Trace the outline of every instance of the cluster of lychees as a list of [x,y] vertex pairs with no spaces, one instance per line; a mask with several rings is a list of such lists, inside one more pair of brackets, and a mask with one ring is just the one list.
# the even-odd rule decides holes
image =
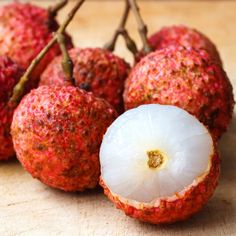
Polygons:
[[[196,30],[183,26],[166,27],[146,39],[146,29],[140,16],[136,2],[132,0],[127,0],[125,13],[111,43],[104,48],[73,48],[71,37],[64,33],[66,27],[79,7],[85,1],[78,1],[68,18],[60,27],[54,18],[57,13],[30,4],[14,3],[6,5],[0,9],[0,86],[0,160],[7,160],[14,156],[14,152],[25,169],[33,176],[49,186],[66,191],[81,191],[94,188],[100,183],[105,193],[120,209],[124,210],[126,214],[141,220],[153,223],[166,223],[185,219],[201,209],[212,195],[217,185],[220,165],[216,147],[219,139],[226,130],[232,117],[234,101],[231,83],[223,69],[219,53],[213,43],[205,36]],[[144,46],[139,52],[125,28],[125,24],[130,8],[141,23],[140,31]],[[135,55],[137,62],[132,69],[129,64],[111,52],[114,48],[115,42],[119,34],[123,35],[128,47]],[[68,2],[64,0],[61,5],[58,9]]]

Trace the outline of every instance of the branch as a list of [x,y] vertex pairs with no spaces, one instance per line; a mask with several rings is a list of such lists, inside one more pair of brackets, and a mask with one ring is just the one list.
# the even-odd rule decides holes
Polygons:
[[118,38],[118,37],[124,29],[125,25],[127,21],[130,9],[130,4],[129,6],[128,0],[125,0],[125,8],[122,16],[121,21],[112,38],[111,41],[106,44],[105,44],[104,48],[110,51],[114,51],[116,42]]
[[64,33],[65,30],[68,25],[73,18],[77,11],[81,6],[84,2],[86,0],[81,0],[77,2],[75,6],[69,13],[66,20],[65,20],[57,31],[57,33]]
[[137,4],[135,0],[128,0],[131,8],[136,19],[138,26],[139,33],[143,44],[143,48],[145,53],[148,53],[152,51],[152,49],[148,42],[147,37],[147,27],[144,22],[140,14],[138,5]]
[[65,82],[68,84],[73,85],[71,86],[75,85],[75,82],[73,78],[73,63],[66,48],[65,40],[65,36],[61,33],[58,33],[57,40],[58,43],[60,47],[62,54],[62,63],[61,61],[62,66],[65,76]]
[[62,0],[53,6],[51,6],[48,8],[49,16],[50,17],[54,18],[57,14],[59,10],[63,8],[68,2],[68,0]]
[[84,2],[86,0],[81,0],[77,2],[75,6],[68,15],[66,19],[56,32],[53,37],[49,42],[36,57],[31,63],[22,77],[13,90],[13,94],[8,103],[9,107],[10,106],[16,107],[20,101],[24,94],[24,90],[25,86],[28,81],[31,74],[34,69],[45,55],[48,51],[54,44],[57,40],[58,35],[63,34],[66,28],[74,16],[77,11]]
[[123,37],[125,41],[127,47],[132,54],[133,54],[134,58],[136,58],[136,56],[138,53],[137,47],[134,40],[131,38],[127,30],[125,29],[123,29],[120,33]]

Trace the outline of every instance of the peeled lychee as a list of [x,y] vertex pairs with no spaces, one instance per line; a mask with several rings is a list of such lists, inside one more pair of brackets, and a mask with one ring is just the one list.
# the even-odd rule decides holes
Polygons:
[[97,185],[100,173],[99,154],[99,148],[106,129],[116,117],[117,114],[110,104],[104,100],[95,97],[91,94],[71,86],[53,86],[42,86],[33,90],[23,98],[14,113],[11,130],[14,146],[18,159],[26,170],[35,178],[52,187],[67,191],[83,191],[84,189],[93,188]]
[[[58,29],[58,24],[55,20],[50,17],[48,10],[26,3],[14,2],[4,6],[0,8],[0,54],[8,56],[14,61],[20,65],[23,69],[27,68],[31,62],[51,39],[53,36],[53,32]],[[51,48],[43,59],[35,69],[31,76],[35,79],[31,82],[36,84],[39,77],[42,72],[49,63],[56,55],[60,54],[60,50],[57,44]],[[68,48],[72,47],[71,39],[67,35],[67,42]],[[32,88],[34,85],[32,83]]]
[[116,119],[108,129],[103,139],[100,151],[101,174],[100,183],[109,199],[120,209],[128,215],[143,221],[156,224],[161,223],[169,223],[186,219],[201,209],[213,194],[218,182],[220,162],[211,136],[207,128],[194,117],[182,109],[173,106],[153,104],[149,104],[127,111]]
[[[123,110],[123,101],[122,96],[124,88],[124,82],[128,75],[130,68],[128,64],[122,59],[110,52],[104,49],[98,48],[86,48],[82,49],[78,48],[72,48],[69,52],[71,58],[74,64],[73,76],[74,76],[76,86],[87,91],[91,91],[95,96],[103,98],[116,108],[116,109],[120,114]],[[62,69],[61,64],[61,56],[57,56],[49,65],[41,76],[40,85],[65,85],[65,76]]]
[[231,84],[226,74],[221,67],[213,62],[209,54],[204,50],[187,49],[181,46],[171,46],[154,52],[148,55],[139,62],[132,70],[125,84],[124,100],[126,109],[134,108],[142,104],[154,103],[170,105],[174,105],[184,109],[198,118],[203,124],[207,126],[214,137],[219,138],[229,125],[232,115],[234,102],[232,88]]
[[195,29],[190,28],[186,26],[181,25],[177,26],[173,25],[175,26],[164,27],[159,31],[151,35],[148,40],[150,44],[150,45],[154,50],[158,50],[164,48],[165,48],[171,45],[179,45],[183,46],[187,48],[203,49],[207,51],[213,60],[220,65],[222,65],[222,62],[219,54],[216,47],[212,41],[203,34]]
[[10,98],[11,97],[14,86],[16,85],[23,73],[23,69],[22,69],[15,63],[5,56],[0,56],[0,160],[6,160],[14,156],[14,150],[10,133],[10,127],[12,119],[14,109],[10,107],[7,105]]

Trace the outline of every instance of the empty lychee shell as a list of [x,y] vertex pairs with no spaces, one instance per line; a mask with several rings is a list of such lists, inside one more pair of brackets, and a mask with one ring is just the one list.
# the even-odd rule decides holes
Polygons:
[[219,174],[219,158],[214,146],[213,140],[206,127],[193,116],[181,109],[174,106],[152,104],[148,105],[143,105],[137,108],[129,110],[116,119],[108,129],[103,139],[100,151],[101,174],[100,183],[109,199],[114,202],[116,206],[122,210],[128,215],[143,221],[156,224],[161,223],[169,223],[186,219],[201,209],[206,203],[212,195],[217,185]]

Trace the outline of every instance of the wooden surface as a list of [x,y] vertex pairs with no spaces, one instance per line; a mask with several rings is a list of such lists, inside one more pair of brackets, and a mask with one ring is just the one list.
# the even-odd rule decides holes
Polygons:
[[[221,139],[220,148],[222,159],[222,172],[219,186],[213,197],[201,212],[185,222],[167,226],[155,226],[139,222],[126,216],[109,202],[100,189],[84,193],[70,194],[51,189],[34,179],[22,169],[21,165],[16,161],[0,163],[0,236],[25,235],[74,235],[171,235],[187,236],[198,235],[236,235],[236,118],[235,114],[229,132]],[[144,1],[140,2],[142,13],[152,33],[164,25],[176,24],[180,23],[195,27],[205,33],[216,43],[222,56],[226,70],[235,88],[236,88],[236,31],[235,27],[236,17],[236,1],[215,1]],[[68,30],[73,35],[76,46],[102,46],[110,37],[122,11],[122,1],[90,1],[83,6]],[[131,57],[124,47],[121,39],[116,52],[130,61]],[[131,34],[140,43],[133,18],[131,17],[129,27]],[[60,22],[73,3],[72,1],[67,8],[60,13]],[[54,1],[36,1],[36,4],[48,5]],[[1,1],[1,5],[9,1]]]

